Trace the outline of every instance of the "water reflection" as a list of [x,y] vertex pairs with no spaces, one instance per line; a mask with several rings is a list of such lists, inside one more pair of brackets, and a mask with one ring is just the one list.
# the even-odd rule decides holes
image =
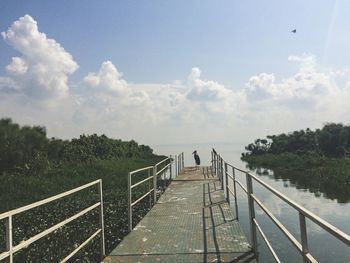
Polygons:
[[[273,170],[260,167],[247,167],[255,172],[268,184],[310,211],[338,228],[346,233],[350,233],[350,199],[345,193],[344,198],[338,193],[333,193],[337,196],[322,192],[321,187],[307,186],[307,180],[301,182],[298,176],[289,174],[281,173],[277,170]],[[227,162],[240,168],[244,168],[246,164],[240,160],[241,153],[244,151],[244,144],[238,144],[223,143],[219,144],[175,145],[160,146],[154,147],[156,152],[167,155],[185,152],[185,166],[194,166],[193,156],[191,154],[195,148],[199,152],[204,165],[210,165],[210,152],[211,148],[215,148]],[[319,262],[324,263],[332,262],[349,263],[350,251],[348,246],[337,240],[310,220],[307,220],[309,246],[311,253]],[[258,184],[254,184],[254,192],[258,197],[268,208],[287,228],[300,242],[299,218],[296,210],[289,206],[282,200],[263,187]],[[296,250],[281,232],[261,210],[256,206],[256,215],[259,222],[263,228],[266,235],[280,258],[282,262],[290,263],[303,262],[302,258]],[[248,215],[247,196],[245,192],[238,187],[237,200],[238,198],[239,220],[248,239],[250,238],[250,230]],[[259,244],[260,262],[274,262],[269,251],[264,244],[259,235]],[[245,173],[237,173],[235,177],[245,184]],[[230,204],[234,204],[233,199]],[[349,188],[346,192],[350,193]]]
[[285,181],[284,186],[287,187],[292,186],[296,188],[301,190],[305,189],[314,194],[315,197],[319,197],[321,196],[328,199],[335,200],[339,203],[346,203],[350,202],[350,184],[340,184],[333,182],[331,179],[330,181],[328,176],[321,176],[312,170],[302,171],[297,170],[291,171],[292,170],[274,169],[262,167],[257,166],[251,163],[246,163],[246,168],[254,172],[259,175],[268,177],[271,179],[281,180]]

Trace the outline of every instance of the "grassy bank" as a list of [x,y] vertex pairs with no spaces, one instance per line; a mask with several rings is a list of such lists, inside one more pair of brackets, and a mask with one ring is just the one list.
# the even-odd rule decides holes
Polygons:
[[275,178],[280,178],[289,180],[298,187],[305,189],[308,189],[316,195],[320,195],[322,192],[327,198],[336,199],[342,203],[350,201],[350,158],[330,158],[317,156],[310,154],[306,154],[300,155],[292,153],[272,154],[254,155],[248,155],[242,156],[242,160],[247,162],[249,168],[251,169],[264,168],[272,170]]
[[[76,138],[65,140],[47,137],[45,127],[39,126],[21,126],[10,119],[0,119],[0,213],[26,205],[69,190],[98,179],[102,179],[103,183],[104,214],[106,249],[107,255],[127,233],[127,202],[126,197],[128,172],[143,167],[153,165],[166,157],[154,155],[152,149],[146,145],[140,145],[134,140],[124,141],[97,134],[87,135],[83,134]],[[96,186],[50,203],[13,216],[13,244],[17,245],[27,239],[74,215],[78,212],[98,202],[99,198],[98,190]],[[66,256],[96,231],[99,227],[99,209],[94,209],[78,219],[70,223],[15,254],[14,262],[58,262]],[[91,245],[79,253],[73,262],[99,262],[100,244],[99,239],[95,239]],[[135,223],[146,214],[149,209],[149,200],[147,197],[144,202],[140,202],[134,209],[133,218]],[[147,183],[133,188],[133,201],[149,191]],[[0,220],[0,253],[5,250],[5,220]],[[164,190],[165,182],[159,179],[157,192]],[[148,174],[138,174],[137,178],[141,180]]]
[[[117,245],[127,232],[127,206],[126,199],[127,175],[129,171],[154,164],[164,158],[163,156],[154,156],[144,159],[135,159],[127,158],[108,160],[98,160],[82,165],[66,165],[51,169],[44,174],[38,176],[14,175],[0,176],[0,213],[22,206],[71,189],[97,179],[103,179],[103,189],[105,224],[106,245],[107,253]],[[39,258],[43,262],[55,262],[67,255],[70,251],[93,233],[98,227],[98,208],[79,219],[33,244],[15,256],[15,262],[38,262]],[[77,193],[71,196],[34,209],[14,217],[14,243],[17,244],[42,231],[77,212],[79,208],[84,208],[98,201],[97,187]],[[91,245],[79,253],[76,262],[98,262],[99,252],[99,239],[97,238]],[[135,208],[134,217],[136,222],[146,214],[149,208],[148,199]],[[0,231],[0,252],[5,249],[5,221],[2,219]],[[146,189],[139,189],[138,195]],[[159,181],[159,187],[164,184]]]
[[106,191],[114,189],[116,190],[115,194],[124,194],[127,184],[126,176],[129,171],[142,167],[151,165],[166,157],[155,156],[145,159],[131,159],[97,160],[88,164],[75,165],[71,164],[58,167],[38,176],[16,175],[8,175],[0,177],[1,182],[0,187],[0,196],[2,201],[0,204],[0,213],[8,210],[13,209],[62,192],[84,184],[98,179],[102,179],[104,184],[103,187]]

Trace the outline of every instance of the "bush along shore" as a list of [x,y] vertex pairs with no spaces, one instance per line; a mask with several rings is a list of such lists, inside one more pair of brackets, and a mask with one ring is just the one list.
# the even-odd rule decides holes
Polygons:
[[[27,126],[21,127],[10,119],[1,119],[0,127],[0,213],[8,211],[74,188],[101,178],[103,182],[104,213],[106,248],[107,254],[116,246],[127,233],[127,203],[126,199],[127,181],[127,175],[128,171],[155,164],[166,157],[153,155],[153,150],[148,146],[138,144],[134,141],[124,141],[111,139],[104,135],[83,135],[76,139],[68,140],[62,140],[54,138],[47,138],[45,128],[37,126],[31,127]],[[28,247],[15,254],[15,262],[56,262],[65,257],[95,231],[99,226],[99,211],[96,209],[34,243]],[[91,205],[99,200],[97,187],[81,191],[67,197],[14,216],[13,221],[14,241],[15,245],[73,215],[78,211]],[[94,242],[81,251],[72,262],[99,262],[100,252],[100,238],[95,238]],[[149,199],[147,198],[134,208],[133,215],[136,224],[149,210]],[[5,220],[1,220],[0,225],[0,252],[5,250]],[[148,190],[141,187],[135,188],[135,199]],[[164,189],[164,183],[159,179],[157,192],[161,193]],[[147,175],[139,175],[141,179]]]
[[261,168],[272,170],[275,177],[287,179],[298,187],[309,190],[317,195],[323,194],[326,198],[336,199],[342,203],[350,201],[350,126],[345,126],[342,124],[328,123],[323,128],[313,131],[309,129],[296,131],[286,134],[274,135],[268,136],[264,139],[258,139],[245,147],[247,152],[242,154],[241,160],[246,161],[249,169],[258,169],[260,173],[267,174],[267,171]]

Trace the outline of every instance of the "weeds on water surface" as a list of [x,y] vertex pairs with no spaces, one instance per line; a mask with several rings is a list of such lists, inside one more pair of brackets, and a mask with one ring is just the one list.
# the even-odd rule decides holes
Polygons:
[[258,169],[262,171],[261,174],[265,174],[263,168],[265,168],[273,171],[273,177],[279,179],[287,179],[298,188],[307,189],[317,196],[322,193],[326,198],[335,199],[342,204],[350,201],[350,158],[330,158],[306,154],[300,155],[289,153],[284,153],[279,155],[267,154],[256,156],[245,156],[241,159],[247,162],[247,168],[254,170]]
[[[116,246],[128,232],[127,203],[126,197],[127,179],[127,173],[132,170],[155,164],[165,157],[154,157],[147,160],[134,160],[130,159],[118,160],[99,160],[87,166],[73,166],[60,168],[40,176],[11,176],[1,177],[0,192],[1,201],[0,212],[4,212],[48,197],[66,191],[97,179],[103,179],[104,216],[106,251],[107,255]],[[69,254],[99,228],[99,209],[97,208],[88,213],[51,234],[35,242],[26,248],[15,254],[14,262],[57,262]],[[14,245],[18,244],[99,201],[98,187],[92,187],[64,198],[19,214],[13,217],[13,241]],[[99,235],[87,246],[79,252],[70,262],[100,262],[100,240]],[[150,199],[146,198],[133,208],[133,221],[135,226],[146,214],[150,208]],[[5,251],[5,226],[6,220],[0,220],[0,251]],[[132,195],[135,200],[147,191],[148,184],[136,188]],[[167,182],[163,180],[158,180],[158,195],[164,190]],[[146,174],[142,174],[134,180],[145,178]]]

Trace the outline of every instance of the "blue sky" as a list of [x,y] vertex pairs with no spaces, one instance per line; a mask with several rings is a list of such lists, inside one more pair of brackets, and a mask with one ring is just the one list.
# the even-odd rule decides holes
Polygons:
[[[100,61],[109,60],[117,64],[128,78],[136,82],[164,82],[182,78],[192,66],[199,66],[209,78],[221,80],[225,84],[242,83],[251,75],[261,71],[279,71],[283,74],[293,70],[285,60],[290,54],[311,53],[322,59],[327,40],[328,28],[330,24],[335,1],[238,1],[49,1],[1,1],[1,31],[6,30],[13,22],[25,14],[29,14],[38,22],[40,30],[60,43],[82,66],[77,73],[77,77],[95,69]],[[337,14],[334,31],[330,45],[331,52],[327,64],[344,66],[344,61],[350,61],[350,55],[345,52],[350,43],[349,36],[345,38],[342,33],[349,33],[349,22],[346,15],[350,13],[350,2],[341,0]],[[1,41],[1,70],[7,65],[11,55],[16,55],[15,51]],[[288,33],[295,27],[298,31],[296,35]]]
[[[246,141],[272,133],[309,127],[318,127],[328,121],[349,122],[346,102],[339,101],[340,109],[334,108],[328,100],[345,100],[349,83],[350,45],[350,1],[340,1],[12,1],[2,0],[0,4],[0,30],[3,34],[0,43],[0,97],[3,101],[0,117],[11,117],[20,123],[45,125],[50,135],[61,137],[70,137],[85,133],[96,132],[127,139],[131,137],[146,143],[157,141],[159,136],[143,131],[141,123],[146,120],[149,127],[157,127],[164,138],[164,143],[170,139],[176,142],[211,141],[214,136],[219,141],[232,140],[231,133],[236,132],[238,141]],[[35,46],[35,51],[21,44],[26,37],[32,39]],[[13,23],[26,15],[28,19],[21,20],[19,28],[12,28],[13,35],[7,33]],[[47,48],[48,39],[54,40],[63,50],[53,47]],[[34,39],[33,31],[46,34],[45,38]],[[184,138],[184,134],[194,134],[199,132],[204,133],[199,137]],[[98,120],[93,122],[87,113]],[[65,63],[59,59],[64,53]],[[290,33],[296,27],[297,34]],[[142,121],[135,118],[141,114]],[[45,73],[37,70],[46,68]],[[217,129],[211,128],[213,122]],[[111,132],[111,127],[118,131]]]

